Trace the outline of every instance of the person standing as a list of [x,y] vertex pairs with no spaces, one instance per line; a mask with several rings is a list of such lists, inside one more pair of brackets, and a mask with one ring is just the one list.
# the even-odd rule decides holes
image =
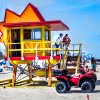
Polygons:
[[57,39],[55,44],[57,49],[58,48],[60,48],[58,47],[62,48],[63,36],[63,34],[61,32],[59,36]]
[[91,61],[92,70],[96,72],[96,63],[95,58],[92,58]]
[[[61,48],[61,50],[63,46],[62,42],[63,44],[63,35],[64,34],[60,33],[58,38],[57,39],[55,43],[56,48]],[[60,54],[57,49],[56,51],[56,55],[59,54]]]
[[[63,46],[62,42],[63,44],[63,35],[64,34],[60,33],[58,38],[56,40],[55,44],[56,48],[62,48]],[[56,55],[60,55],[62,53],[58,50],[56,50]],[[56,64],[58,65],[58,69],[60,69],[61,65],[60,63]]]
[[63,44],[64,42],[65,49],[68,49],[69,45],[71,41],[71,40],[68,35],[69,34],[66,34],[63,39]]

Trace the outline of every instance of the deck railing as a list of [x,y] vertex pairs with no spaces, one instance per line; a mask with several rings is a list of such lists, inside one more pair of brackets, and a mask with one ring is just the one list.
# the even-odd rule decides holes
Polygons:
[[[23,60],[24,56],[24,53],[29,53],[27,54],[32,53],[34,53],[37,59],[38,55],[39,50],[41,52],[49,51],[47,52],[49,52],[51,57],[57,54],[54,53],[57,51],[57,50],[63,52],[63,54],[66,50],[66,48],[64,48],[64,46],[61,48],[56,48],[55,43],[56,42],[45,41],[47,42],[36,42],[24,41],[26,42],[18,43],[7,43],[6,45],[7,49],[6,54],[7,52],[7,57],[10,58],[11,56],[11,52],[13,52],[17,51],[15,52],[20,51],[21,53],[21,57],[23,61],[24,59]],[[72,56],[79,55],[81,55],[79,53],[81,52],[79,52],[81,49],[81,44],[71,44],[68,48],[68,52],[72,52],[71,53]],[[18,45],[19,43],[20,47],[21,48],[13,48],[12,45]],[[63,42],[62,45],[64,45]]]

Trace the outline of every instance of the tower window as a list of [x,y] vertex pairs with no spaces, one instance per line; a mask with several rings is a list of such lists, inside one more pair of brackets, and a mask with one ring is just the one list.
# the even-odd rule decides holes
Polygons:
[[24,29],[24,39],[33,40],[41,40],[41,29],[39,28],[35,29]]
[[50,40],[49,31],[47,30],[45,30],[45,40],[51,41]]

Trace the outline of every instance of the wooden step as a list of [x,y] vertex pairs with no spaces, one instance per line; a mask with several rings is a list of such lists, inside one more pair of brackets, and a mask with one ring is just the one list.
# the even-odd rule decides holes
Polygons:
[[68,63],[65,65],[70,66],[76,66],[76,63]]
[[78,56],[68,56],[67,61],[77,61]]
[[76,67],[74,66],[67,66],[67,69],[76,69]]

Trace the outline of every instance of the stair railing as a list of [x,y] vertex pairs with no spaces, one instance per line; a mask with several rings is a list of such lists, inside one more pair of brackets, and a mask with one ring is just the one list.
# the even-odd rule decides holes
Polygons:
[[77,73],[78,69],[80,65],[80,61],[81,49],[81,45],[80,43],[79,48],[78,56],[77,60],[75,73]]

